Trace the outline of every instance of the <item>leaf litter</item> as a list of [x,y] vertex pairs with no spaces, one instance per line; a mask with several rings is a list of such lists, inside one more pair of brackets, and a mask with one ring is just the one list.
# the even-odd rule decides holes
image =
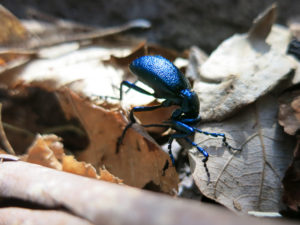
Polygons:
[[199,68],[200,81],[195,82],[194,87],[198,94],[201,102],[200,113],[205,123],[198,127],[205,131],[225,133],[230,144],[235,147],[242,148],[242,151],[229,151],[222,143],[220,139],[207,137],[200,134],[195,134],[195,142],[205,148],[210,155],[207,165],[211,174],[211,183],[207,185],[207,177],[202,162],[203,156],[194,150],[189,151],[191,171],[196,184],[204,195],[233,210],[244,212],[253,211],[269,211],[277,212],[283,208],[281,198],[283,190],[281,181],[292,158],[292,150],[295,144],[293,140],[285,135],[277,123],[277,115],[278,103],[276,97],[272,96],[271,91],[277,90],[277,92],[285,88],[283,81],[291,79],[293,72],[297,67],[295,61],[285,54],[286,49],[291,38],[291,34],[287,29],[273,25],[276,14],[276,5],[272,5],[256,19],[248,34],[235,35],[222,43]]
[[[287,29],[274,25],[276,7],[273,5],[256,21],[248,34],[236,35],[222,43],[217,50],[206,59],[206,55],[195,55],[194,62],[188,66],[189,75],[194,81],[194,89],[199,95],[201,103],[201,116],[206,123],[199,128],[207,130],[226,133],[230,142],[243,147],[242,152],[233,153],[221,147],[221,142],[196,135],[195,141],[207,149],[210,155],[208,166],[212,175],[212,183],[207,186],[201,155],[193,151],[188,152],[194,179],[202,193],[231,209],[244,212],[251,210],[266,211],[276,211],[280,209],[281,181],[288,164],[291,160],[293,141],[285,142],[289,139],[283,135],[276,122],[276,100],[270,96],[263,97],[276,87],[283,79],[288,79],[293,70],[297,68],[297,62],[284,53],[291,36]],[[92,100],[96,96],[119,96],[118,86],[124,77],[130,77],[129,69],[123,66],[133,57],[143,54],[168,54],[171,59],[179,57],[178,53],[146,46],[144,41],[138,40],[126,41],[116,47],[109,46],[109,42],[101,38],[115,34],[131,28],[133,24],[115,30],[100,32],[95,36],[89,34],[78,39],[78,43],[69,45],[67,38],[54,42],[50,39],[38,44],[24,44],[21,48],[29,50],[35,46],[33,51],[25,51],[26,61],[8,66],[15,56],[10,52],[2,57],[3,65],[0,77],[0,83],[9,89],[39,88],[56,95],[63,112],[68,120],[77,119],[86,132],[89,140],[88,145],[71,156],[53,151],[51,145],[60,146],[60,137],[40,135],[36,137],[35,141],[26,157],[46,166],[90,177],[107,179],[120,184],[121,179],[127,184],[138,187],[158,186],[160,191],[172,194],[177,189],[178,179],[175,169],[171,167],[169,158],[138,123],[127,133],[120,152],[116,155],[115,148],[116,142],[127,122],[125,118],[127,111],[131,106],[157,104],[154,99],[129,91],[122,102],[121,108],[116,101],[107,98],[108,101],[99,100],[97,104]],[[165,109],[158,112],[151,112],[151,118],[158,117],[155,122],[165,120],[173,109]],[[44,48],[42,53],[40,47],[54,44],[63,43],[58,49],[66,47],[71,49],[58,54],[50,48]],[[150,123],[149,115],[141,113],[137,116],[141,122]],[[233,115],[237,110],[241,110],[238,115],[221,123],[210,122],[227,118]],[[16,56],[22,58],[24,50],[18,50]],[[81,40],[92,40],[87,45]],[[50,143],[46,141],[49,137],[54,138]],[[79,24],[70,24],[74,28]],[[34,151],[39,152],[34,157]],[[141,27],[148,27],[141,23]],[[96,168],[100,170],[98,176]],[[21,65],[20,69],[13,70]]]

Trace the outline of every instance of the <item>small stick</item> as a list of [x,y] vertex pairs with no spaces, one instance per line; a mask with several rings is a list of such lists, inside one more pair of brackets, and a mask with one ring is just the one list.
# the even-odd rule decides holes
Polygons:
[[3,146],[8,153],[14,155],[15,155],[15,152],[9,142],[7,138],[3,127],[2,120],[2,105],[0,102],[0,138],[3,145]]

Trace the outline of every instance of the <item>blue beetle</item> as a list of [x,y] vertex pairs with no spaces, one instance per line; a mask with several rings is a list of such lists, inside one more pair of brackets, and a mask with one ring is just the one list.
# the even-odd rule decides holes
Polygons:
[[298,40],[294,39],[295,40],[292,40],[289,44],[287,51],[287,55],[288,54],[294,55],[299,61],[300,59],[300,42]]
[[182,138],[195,147],[204,155],[203,163],[208,177],[208,183],[210,179],[210,174],[206,165],[209,155],[206,151],[188,138],[196,132],[215,137],[222,137],[223,144],[229,149],[238,150],[241,149],[234,148],[227,143],[225,134],[221,133],[212,133],[204,131],[194,127],[201,119],[199,114],[200,104],[197,94],[192,90],[189,82],[183,74],[173,63],[161,56],[156,55],[152,56],[143,56],[134,60],[129,66],[130,70],[137,76],[138,80],[144,83],[153,89],[154,93],[151,93],[138,86],[134,83],[127,81],[122,81],[120,87],[120,101],[123,97],[123,86],[126,86],[144,94],[152,96],[156,98],[165,99],[161,104],[153,106],[140,106],[132,108],[129,115],[130,122],[127,125],[117,143],[117,153],[127,131],[136,121],[134,117],[134,112],[149,111],[163,107],[167,107],[173,105],[181,106],[173,112],[169,120],[166,121],[162,124],[155,124],[141,125],[144,127],[165,127],[174,129],[176,132],[170,136],[168,143],[168,150],[173,166],[175,163],[174,158],[172,153],[171,146],[174,139],[178,138]]

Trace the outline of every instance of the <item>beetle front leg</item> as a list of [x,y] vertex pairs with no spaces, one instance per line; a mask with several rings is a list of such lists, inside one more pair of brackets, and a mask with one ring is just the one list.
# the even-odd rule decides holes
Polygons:
[[136,112],[151,111],[162,107],[166,107],[162,104],[161,105],[151,106],[140,106],[132,108],[129,115],[130,122],[127,124],[123,131],[121,135],[118,139],[116,149],[116,153],[120,152],[119,151],[120,146],[122,143],[126,133],[131,126],[136,122],[136,119],[134,117],[134,112]]
[[127,86],[128,88],[133,89],[139,92],[147,95],[154,96],[153,94],[147,91],[140,87],[139,87],[134,83],[132,83],[128,81],[122,81],[120,85],[120,100],[122,100],[123,96],[123,86]]
[[199,129],[195,128],[195,130],[199,133],[201,133],[209,136],[216,137],[222,137],[222,141],[225,146],[230,150],[240,151],[243,149],[239,148],[236,148],[231,146],[227,141],[226,135],[223,133],[215,133],[203,131]]

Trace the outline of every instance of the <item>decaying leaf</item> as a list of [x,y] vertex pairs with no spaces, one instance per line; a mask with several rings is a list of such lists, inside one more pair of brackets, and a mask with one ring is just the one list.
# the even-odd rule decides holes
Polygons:
[[[62,173],[59,171],[28,163],[18,161],[16,162],[4,162],[0,167],[0,194],[2,198],[11,197],[41,204],[48,207],[63,208],[65,212],[82,218],[81,224],[85,224],[83,220],[87,220],[96,225],[104,225],[123,224],[138,225],[142,224],[149,225],[197,225],[201,224],[244,225],[280,225],[284,223],[286,225],[293,225],[297,224],[290,221],[282,220],[274,220],[252,218],[247,216],[238,216],[222,208],[189,200],[175,199],[168,196],[144,191],[124,185],[117,185],[68,173]],[[9,211],[0,210],[0,219],[5,218],[5,213]],[[43,210],[45,213],[45,219],[49,211]],[[74,219],[72,224],[77,224]],[[16,213],[15,216],[21,216]],[[15,185],[21,183],[22,185]],[[60,212],[58,216],[62,215]]]
[[9,207],[3,208],[3,206],[0,210],[0,224],[26,224],[37,225],[41,224],[62,225],[93,225],[89,222],[88,221],[70,214],[66,212],[64,212],[57,210],[37,210],[24,208],[14,207]]
[[117,184],[123,183],[123,180],[119,179],[119,178],[112,175],[109,171],[104,168],[102,169],[103,168],[99,168],[100,174],[100,178],[101,180],[106,181],[113,183],[119,183]]
[[14,15],[1,5],[0,6],[0,25],[1,23],[0,30],[0,45],[4,46],[5,44],[6,48],[9,45],[22,45],[25,39],[26,40],[29,36],[29,34],[25,28],[21,23]]
[[[70,118],[77,118],[87,132],[90,142],[87,148],[77,155],[77,158],[82,161],[89,162],[97,168],[104,166],[113,174],[123,179],[125,184],[131,185],[137,187],[144,187],[150,183],[154,184],[164,192],[173,193],[173,189],[177,189],[178,178],[174,167],[171,167],[171,163],[168,155],[160,149],[160,147],[148,136],[141,130],[137,133],[136,129],[141,129],[138,125],[134,126],[127,133],[119,152],[116,152],[116,144],[126,123],[119,112],[110,111],[95,105],[67,89],[63,89],[58,93],[58,97],[65,114]],[[140,135],[144,133],[145,137]]]
[[279,98],[279,104],[280,102],[279,109],[279,116],[278,121],[280,125],[284,127],[284,131],[290,135],[295,135],[298,130],[299,130],[300,126],[300,91],[296,90],[294,91],[289,91],[287,92]]
[[[62,144],[59,142],[60,140],[57,136],[53,135],[49,136],[44,136],[38,135],[35,141],[29,149],[28,154],[24,156],[23,160],[27,162],[33,163],[60,170],[62,169],[62,165],[61,164],[58,160],[54,151],[58,149],[56,146],[53,150],[52,145],[60,145],[60,148],[63,148]],[[61,154],[63,154],[63,149]],[[48,140],[51,139],[51,141]],[[59,152],[61,152],[60,149]]]
[[[248,34],[235,35],[222,43],[210,56],[201,68],[201,76],[204,81],[195,83],[194,88],[199,96],[201,104],[201,115],[204,120],[221,120],[230,115],[238,109],[253,102],[258,98],[267,93],[291,72],[296,67],[295,62],[288,57],[285,53],[286,49],[291,37],[290,31],[282,27],[273,26],[269,35],[267,35],[274,20],[274,13],[277,7],[273,6],[257,19]],[[265,41],[266,35],[268,37]]]
[[185,75],[187,77],[192,79],[193,80],[199,80],[201,79],[200,70],[201,67],[207,59],[208,57],[206,53],[202,50],[195,46],[192,46],[190,50],[189,56],[189,60]]
[[203,166],[202,160],[203,156],[195,150],[189,152],[190,163],[194,179],[201,192],[208,197],[213,199],[231,209],[244,212],[251,211],[279,211],[282,191],[282,186],[281,181],[288,166],[291,161],[294,142],[285,136],[277,122],[277,102],[275,98],[266,96],[244,109],[236,116],[221,123],[207,123],[200,127],[202,129],[206,131],[225,133],[229,143],[236,147],[242,147],[242,151],[229,151],[226,147],[222,146],[222,141],[200,134],[195,136],[195,142],[207,150],[210,155],[207,165],[211,175],[211,183],[207,186],[207,175]]
[[177,52],[173,50],[160,47],[161,46],[150,44],[145,43],[147,42],[141,42],[136,48],[132,50],[132,51],[129,55],[121,57],[111,55],[110,59],[105,61],[105,62],[114,64],[115,65],[123,67],[128,67],[129,64],[135,59],[142,56],[147,55],[160,55],[166,58],[171,61],[174,61],[180,54]]
[[84,162],[79,162],[73,157],[75,156],[64,156],[62,162],[62,167],[63,171],[64,171],[80,175],[95,178],[99,178],[99,176],[98,176],[95,168],[90,164],[88,164]]
[[[173,189],[177,187],[177,176],[175,170],[171,165],[168,155],[163,152],[153,141],[145,141],[141,135],[130,135],[132,129],[128,132],[128,136],[125,138],[122,152],[121,157],[115,153],[116,143],[126,123],[120,113],[114,111],[120,108],[118,104],[109,104],[105,102],[101,101],[103,108],[95,106],[90,102],[81,100],[76,101],[80,110],[84,109],[84,113],[79,114],[74,107],[72,101],[68,100],[64,101],[62,95],[58,94],[63,109],[64,108],[68,118],[77,118],[84,127],[89,136],[90,142],[88,149],[82,151],[79,160],[91,163],[97,168],[104,166],[111,172],[124,180],[124,183],[140,187],[144,187],[150,185],[158,186],[165,192],[173,193]],[[64,86],[68,86],[74,91],[83,95],[91,97],[96,96],[112,96],[119,97],[119,92],[118,87],[121,82],[124,71],[103,63],[111,54],[119,57],[128,55],[131,49],[128,47],[113,48],[98,47],[86,49],[82,49],[59,58],[36,60],[27,65],[24,70],[18,71],[17,76],[10,76],[14,79],[6,83],[10,86],[27,87],[35,86],[52,92]],[[134,91],[129,91],[123,99],[122,104],[123,108],[128,108],[134,105],[151,103],[153,99],[142,94],[138,94]],[[160,109],[150,115],[152,118],[164,120],[173,108],[169,108],[163,114]],[[148,118],[142,115],[137,115],[143,121],[151,123]],[[104,118],[108,114],[111,120]],[[157,163],[151,163],[157,159],[159,159]],[[165,171],[163,170],[169,166],[170,168]],[[120,160],[127,163],[119,163]],[[101,136],[103,131],[105,136]],[[131,153],[136,156],[130,156]],[[120,101],[114,101],[116,103]]]
[[[104,175],[99,176],[95,168],[91,164],[84,162],[80,162],[75,159],[74,156],[66,155],[61,140],[58,136],[51,134],[53,135],[37,135],[36,139],[32,145],[28,150],[27,154],[24,155],[20,158],[24,161],[37,164],[51,168],[79,175],[115,183],[122,183],[122,180],[114,176],[105,169],[100,170]],[[5,157],[4,160],[7,161],[8,157]]]
[[294,156],[293,160],[291,164],[287,170],[282,182],[283,182],[284,189],[283,198],[284,203],[292,210],[297,212],[299,215],[300,211],[300,149],[300,142],[298,138],[298,142],[296,147],[294,151]]

